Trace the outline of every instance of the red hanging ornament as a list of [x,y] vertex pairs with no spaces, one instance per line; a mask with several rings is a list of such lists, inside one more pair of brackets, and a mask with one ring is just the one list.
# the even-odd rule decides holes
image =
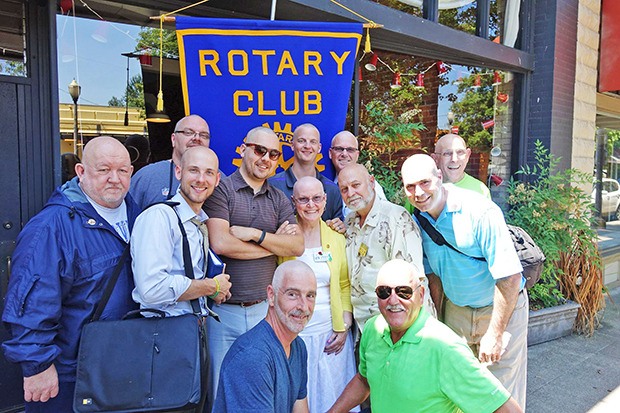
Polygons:
[[484,130],[491,128],[489,127],[493,127],[495,123],[494,119],[492,119],[481,123],[483,128],[486,129]]
[[400,72],[395,72],[393,75],[393,77],[391,85],[390,85],[392,89],[396,89],[401,88],[401,76]]
[[370,60],[365,64],[365,68],[370,71],[376,71],[377,67],[376,68],[378,61],[378,55],[375,53],[374,52],[371,56]]
[[509,99],[509,95],[505,93],[500,92],[498,93],[497,94],[497,100],[501,102],[502,103],[506,103]]
[[477,74],[474,80],[473,86],[471,87],[476,88],[482,87],[481,86],[481,78],[480,74]]
[[61,10],[61,13],[64,14],[73,9],[73,0],[60,0],[59,2],[59,6]]
[[424,88],[424,74],[419,72],[416,78],[416,86],[420,88]]
[[493,81],[492,85],[495,86],[497,86],[501,84],[502,82],[501,76],[499,72],[498,71],[494,71],[493,76]]
[[437,64],[436,64],[438,71],[439,74],[443,74],[447,72],[448,70],[444,62],[442,61],[437,61]]
[[138,58],[141,65],[146,66],[152,66],[152,56],[148,54],[143,54],[145,55],[140,55]]

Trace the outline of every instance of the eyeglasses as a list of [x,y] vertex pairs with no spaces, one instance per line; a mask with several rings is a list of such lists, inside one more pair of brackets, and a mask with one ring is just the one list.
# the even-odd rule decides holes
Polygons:
[[378,298],[384,300],[390,297],[393,289],[399,298],[407,300],[411,298],[414,292],[419,288],[421,284],[420,284],[414,289],[409,286],[398,286],[394,287],[386,286],[376,286],[375,292]]
[[325,195],[324,194],[322,195],[317,195],[310,198],[308,197],[293,198],[296,202],[302,205],[307,205],[311,200],[314,204],[318,204],[324,200]]
[[269,159],[273,161],[277,161],[281,154],[280,150],[272,149],[270,150],[264,146],[253,143],[245,143],[246,147],[251,147],[256,155],[262,158],[265,154],[269,153]]
[[337,146],[329,148],[337,153],[347,152],[348,153],[354,153],[358,151],[358,149],[353,147],[343,147]]
[[180,134],[188,138],[192,138],[196,136],[197,136],[201,139],[205,140],[209,140],[210,138],[210,133],[208,132],[198,132],[191,129],[183,129],[185,130],[174,131],[175,134]]
[[437,155],[441,155],[445,158],[452,158],[454,154],[458,157],[456,158],[462,158],[466,156],[466,150],[458,150],[454,151],[436,152]]

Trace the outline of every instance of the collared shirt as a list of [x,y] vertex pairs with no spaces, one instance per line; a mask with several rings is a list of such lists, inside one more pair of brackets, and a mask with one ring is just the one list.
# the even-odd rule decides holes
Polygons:
[[[323,175],[316,171],[316,178],[323,184],[324,190],[327,196],[326,206],[321,218],[325,221],[337,218],[344,219],[341,206],[342,204],[342,198],[338,186],[332,181]],[[296,209],[292,200],[293,192],[293,187],[297,180],[292,170],[292,166],[287,169],[275,175],[269,179],[270,184],[284,192],[291,202],[293,209]]]
[[[131,237],[131,245],[132,265],[136,287],[131,296],[144,308],[155,308],[165,311],[167,315],[179,315],[193,312],[189,301],[178,301],[180,296],[189,288],[191,281],[185,274],[182,246],[183,239],[175,212],[168,205],[153,205],[138,216]],[[209,217],[201,210],[197,216],[179,192],[170,201],[180,203],[174,207],[187,234],[195,279],[204,278],[204,264],[203,235],[191,219],[195,217],[202,221]]]
[[[211,218],[218,218],[229,222],[230,226],[234,225],[254,228],[271,233],[275,233],[279,226],[286,220],[293,224],[297,222],[290,202],[283,192],[273,187],[266,181],[256,195],[253,188],[247,184],[239,170],[229,176],[221,179],[220,183],[205,203],[203,208]],[[272,255],[258,259],[246,260],[234,259],[220,254],[221,259],[227,264],[226,271],[230,276],[232,298],[228,303],[236,303],[267,299],[266,288],[271,282],[276,266],[276,257]]]
[[[411,263],[422,273],[422,247],[420,230],[409,214],[403,207],[375,197],[373,205],[363,225],[360,227],[360,217],[353,212],[347,216],[346,251],[351,283],[351,302],[353,306],[355,320],[363,330],[363,324],[372,316],[379,313],[375,289],[378,272],[382,265],[393,259],[402,259]],[[432,311],[433,307],[426,287],[425,305]],[[427,280],[424,276],[424,284],[427,288]]]
[[163,160],[145,166],[133,175],[131,179],[130,192],[135,201],[142,210],[156,202],[162,202],[170,199],[169,195],[175,194],[180,184],[174,173],[174,165],[171,160]]
[[[466,256],[446,246],[438,246],[423,230],[424,268],[426,273],[433,273],[441,279],[444,293],[457,306],[484,307],[493,303],[494,291],[496,280],[522,272],[522,268],[504,219],[502,211],[496,204],[479,194],[450,185],[445,185],[447,196],[446,204],[436,221],[426,212],[421,213],[444,237],[448,243],[470,257]],[[471,257],[484,257],[486,261],[477,260]]]
[[478,362],[464,340],[445,325],[432,317],[422,308],[415,322],[396,343],[392,342],[389,326],[381,314],[368,321],[360,342],[360,357],[359,372],[369,382],[372,413],[395,412],[471,412],[482,413],[495,411],[510,398],[510,394],[490,372]]
[[466,173],[465,172],[463,178],[459,181],[453,184],[453,185],[463,189],[471,190],[479,193],[489,199],[491,199],[490,189],[481,181],[477,179]]

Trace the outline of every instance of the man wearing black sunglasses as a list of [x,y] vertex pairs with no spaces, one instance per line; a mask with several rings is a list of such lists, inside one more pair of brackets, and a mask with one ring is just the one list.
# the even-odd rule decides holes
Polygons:
[[171,199],[176,193],[180,183],[175,174],[175,166],[180,165],[181,157],[187,148],[195,146],[204,146],[208,148],[210,143],[210,131],[209,126],[203,118],[197,115],[189,115],[178,121],[171,136],[172,148],[172,159],[159,161],[148,165],[142,168],[132,177],[130,193],[139,207],[143,209],[156,202],[161,202]]
[[304,251],[304,239],[296,224],[296,220],[291,203],[284,193],[270,185],[267,179],[274,171],[280,157],[280,143],[276,134],[269,128],[257,127],[248,132],[244,142],[240,145],[241,164],[238,170],[221,180],[219,185],[205,203],[203,208],[209,217],[207,221],[210,245],[227,265],[226,269],[232,283],[231,298],[222,304],[214,306],[214,311],[220,315],[221,323],[209,321],[209,342],[211,362],[211,395],[215,394],[222,360],[235,339],[257,324],[267,313],[267,287],[271,282],[275,270],[277,256],[300,256]]
[[460,411],[481,413],[488,412],[517,413],[523,411],[501,383],[476,359],[464,340],[458,336],[448,327],[431,316],[423,307],[424,287],[420,281],[424,277],[411,263],[396,259],[384,264],[378,274],[376,292],[380,313],[368,321],[360,342],[360,357],[359,372],[349,383],[329,413],[347,412],[370,396],[371,410],[379,412],[399,412],[403,413],[423,411],[448,412]]

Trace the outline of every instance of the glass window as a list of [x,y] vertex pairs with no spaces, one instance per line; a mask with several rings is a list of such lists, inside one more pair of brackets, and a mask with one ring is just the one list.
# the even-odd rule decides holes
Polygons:
[[433,152],[436,140],[442,135],[451,132],[462,136],[472,151],[467,171],[471,175],[485,182],[500,199],[506,186],[500,184],[510,178],[510,162],[513,110],[513,76],[510,72],[476,67],[460,66],[436,60],[375,50],[378,58],[375,66],[373,56],[364,56],[360,62],[360,122],[361,162],[368,162],[375,174],[384,186],[387,195],[395,202],[404,202],[398,190],[402,187],[398,180],[398,168],[400,161],[417,151]]
[[16,76],[23,77],[27,77],[26,40],[26,27],[25,4],[24,0],[5,0],[0,3],[0,75]]

